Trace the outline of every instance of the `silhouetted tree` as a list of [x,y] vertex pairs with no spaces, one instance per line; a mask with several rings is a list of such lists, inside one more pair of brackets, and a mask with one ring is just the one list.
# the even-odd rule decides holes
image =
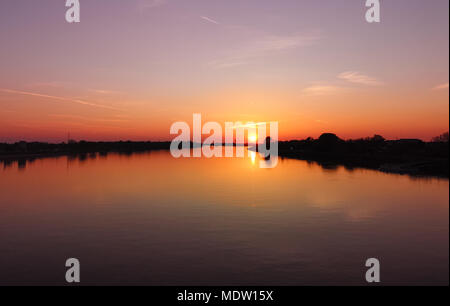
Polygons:
[[377,135],[374,135],[371,139],[372,142],[381,143],[385,142],[385,138],[383,136],[379,135],[375,134]]
[[449,142],[449,132],[446,132],[438,136],[432,138],[432,142]]
[[336,144],[342,141],[341,139],[334,134],[332,133],[324,133],[319,137],[318,142],[325,145],[331,145]]
[[342,140],[334,134],[332,133],[325,133],[321,135],[317,141],[317,143],[319,150],[324,151],[333,151],[337,148],[339,144],[343,142],[343,140]]

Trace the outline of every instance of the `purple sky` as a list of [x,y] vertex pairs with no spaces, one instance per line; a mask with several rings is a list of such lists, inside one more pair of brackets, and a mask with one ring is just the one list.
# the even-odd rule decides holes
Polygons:
[[280,138],[315,136],[325,130],[332,130],[345,137],[365,136],[377,132],[390,137],[430,137],[448,129],[449,0],[381,0],[381,24],[368,24],[364,18],[366,9],[364,0],[125,0],[81,0],[81,24],[65,23],[65,0],[1,0],[0,8],[0,140],[31,139],[61,139],[68,129],[81,137],[95,139],[138,138],[164,139],[171,123],[176,120],[191,120],[193,112],[201,112],[207,119],[221,121],[229,120],[280,121]]

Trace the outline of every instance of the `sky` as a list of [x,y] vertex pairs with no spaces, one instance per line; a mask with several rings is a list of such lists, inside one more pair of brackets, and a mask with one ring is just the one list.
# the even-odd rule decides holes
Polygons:
[[332,132],[345,139],[381,134],[387,139],[416,138],[427,140],[449,130],[449,0],[381,0],[381,23],[367,23],[365,19],[365,0],[359,0],[81,0],[81,22],[68,24],[65,19],[65,0],[1,0],[0,5],[0,142],[31,141],[65,142],[69,133],[75,140],[171,140],[170,127],[176,121],[192,122],[192,113],[201,113],[203,121],[261,122],[278,121],[280,140],[317,137],[324,132]]

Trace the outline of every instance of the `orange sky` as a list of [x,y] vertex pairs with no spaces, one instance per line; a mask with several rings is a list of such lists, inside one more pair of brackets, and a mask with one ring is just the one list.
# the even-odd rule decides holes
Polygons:
[[48,0],[31,3],[19,0],[5,3],[0,11],[0,141],[12,142],[20,140],[66,141],[68,133],[76,140],[170,140],[169,128],[176,121],[192,122],[192,113],[201,113],[203,121],[279,122],[279,139],[317,137],[323,132],[332,132],[343,138],[356,138],[380,134],[389,139],[402,138],[420,138],[427,140],[449,130],[449,107],[448,70],[449,62],[448,1],[401,0],[383,3],[381,24],[368,24],[364,19],[365,8],[360,1],[346,1],[344,5],[331,1],[287,1],[249,0],[239,7],[228,1],[135,0],[118,3],[101,0],[83,3],[81,24],[67,24],[64,19],[64,7]]

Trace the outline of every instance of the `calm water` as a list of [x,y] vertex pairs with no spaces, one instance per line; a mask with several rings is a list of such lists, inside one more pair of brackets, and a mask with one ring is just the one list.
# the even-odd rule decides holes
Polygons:
[[64,284],[65,260],[74,256],[81,261],[81,284],[203,285],[266,285],[365,284],[365,259],[375,257],[381,261],[381,279],[383,284],[449,284],[449,181],[440,179],[419,179],[367,170],[325,169],[318,165],[296,160],[280,160],[276,169],[259,169],[257,157],[222,159],[173,159],[168,152],[153,152],[128,156],[114,154],[76,159],[66,157],[39,159],[25,165],[16,163],[0,168],[0,284]]

